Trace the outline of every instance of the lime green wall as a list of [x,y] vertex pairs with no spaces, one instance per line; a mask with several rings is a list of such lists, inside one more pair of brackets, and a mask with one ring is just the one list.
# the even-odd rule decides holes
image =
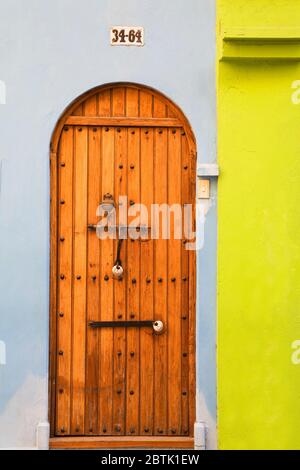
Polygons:
[[[218,155],[221,174],[219,181],[218,278],[218,429],[219,449],[277,449],[300,448],[300,366],[291,362],[291,343],[300,338],[300,104],[292,103],[292,83],[300,78],[300,61],[238,60],[218,61]],[[300,26],[300,2],[293,0],[218,0],[218,31],[219,53],[221,46],[220,32],[222,28],[280,28]]]

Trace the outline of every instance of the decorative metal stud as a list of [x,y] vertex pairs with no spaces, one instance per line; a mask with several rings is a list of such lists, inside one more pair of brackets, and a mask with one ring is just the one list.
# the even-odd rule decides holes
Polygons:
[[187,170],[188,169],[188,165],[184,165],[184,170]]
[[171,283],[172,281],[173,283],[176,282],[176,278],[174,277],[172,277],[171,279]]
[[62,427],[60,431],[61,433],[65,433],[65,429]]
[[187,396],[187,392],[185,391],[183,391],[182,394],[183,396]]
[[135,318],[135,314],[133,313],[131,313],[130,316],[131,319]]
[[123,164],[120,164],[119,167],[119,169],[123,169]]
[[145,130],[145,131],[146,136],[149,132],[148,130]]
[[105,132],[108,132],[109,130],[109,128],[107,126],[105,129]]
[[171,431],[172,434],[175,434],[176,433],[176,429],[174,428],[172,428]]
[[61,356],[63,356],[63,351],[61,350],[57,353]]
[[77,280],[81,280],[81,275],[77,275],[76,278]]
[[135,354],[134,351],[131,351],[130,354],[131,357],[134,357]]
[[160,283],[164,282],[163,281],[163,280],[160,276],[158,279],[159,284]]
[[115,427],[115,431],[118,432],[122,431],[121,430],[121,426],[120,425],[116,425]]
[[129,395],[134,395],[134,391],[132,390],[131,389],[129,393],[131,394]]
[[79,128],[78,131],[81,132],[82,132],[82,128]]
[[187,352],[184,352],[183,355],[183,357],[187,357],[188,356]]
[[64,274],[61,274],[60,277],[61,280],[64,280],[65,278]]
[[187,135],[186,134],[185,131],[182,131],[181,134],[183,136]]
[[184,314],[182,317],[183,320],[186,320],[187,318],[186,314],[185,316]]
[[62,389],[63,388],[59,389],[59,393],[61,394],[65,391]]
[[64,317],[64,313],[63,312],[59,312],[59,317],[62,317],[60,318]]
[[162,129],[159,129],[158,133],[161,134],[163,133]]
[[60,165],[61,167],[65,167],[65,162],[61,162]]
[[132,129],[131,134],[135,134],[135,131],[133,130]]
[[65,238],[64,237],[60,237],[60,241],[63,242],[65,241]]
[[157,430],[159,434],[162,434],[163,432],[163,430],[161,429],[159,429]]
[[121,388],[120,390],[119,388],[117,391],[117,395],[118,393],[120,395],[122,392]]
[[105,281],[108,281],[109,280],[109,276],[107,275],[105,275],[104,278]]
[[183,277],[182,280],[184,282],[188,281],[187,280],[187,277]]
[[151,283],[151,279],[149,278],[147,278],[146,281],[147,284]]
[[63,205],[65,204],[65,201],[64,200],[60,200],[60,204]]
[[118,355],[120,357],[122,354],[121,350],[120,352],[119,350],[117,353],[117,357]]
[[176,134],[176,129],[173,129],[172,132],[172,134]]
[[118,314],[118,319],[121,319],[122,318],[122,314]]
[[135,278],[132,279],[132,284],[136,284],[136,282],[137,282]]
[[97,132],[97,128],[93,128],[93,132]]
[[148,433],[149,432],[149,428],[144,428],[144,432]]
[[79,433],[79,431],[80,431],[78,427],[75,429],[75,432]]
[[93,274],[92,279],[94,282],[97,278],[97,276],[95,275],[94,276]]
[[130,164],[130,169],[134,169],[135,165],[134,167],[134,164]]
[[135,203],[133,200],[130,200],[130,206],[133,206]]
[[131,427],[133,428],[130,428],[130,432],[131,434],[135,433],[135,428]]
[[121,129],[119,128],[117,128],[117,132],[120,133],[121,131]]
[[65,130],[67,132],[69,129],[66,125],[64,128],[64,132]]
[[104,426],[103,431],[104,434],[105,432],[106,434],[107,430]]
[[93,429],[91,427],[89,430],[90,433],[93,433]]

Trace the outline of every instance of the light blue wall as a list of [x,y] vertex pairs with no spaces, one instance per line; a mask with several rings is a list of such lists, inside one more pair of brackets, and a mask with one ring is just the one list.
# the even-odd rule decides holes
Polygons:
[[[2,0],[0,20],[0,79],[6,84],[6,104],[0,104],[1,139],[0,144],[0,340],[6,343],[6,365],[0,363],[0,447],[30,447],[35,445],[35,432],[38,422],[47,420],[49,252],[49,142],[56,121],[69,102],[88,89],[107,82],[128,81],[149,85],[163,92],[178,104],[190,120],[197,139],[199,162],[212,162],[216,160],[215,137],[215,6],[212,0]],[[205,227],[205,244],[198,257],[198,383],[197,417],[202,420],[202,414],[211,423],[209,439],[214,446],[215,396],[215,265],[216,209],[213,204],[207,215]],[[109,26],[118,24],[140,25],[145,27],[145,47],[111,47],[109,43]]]

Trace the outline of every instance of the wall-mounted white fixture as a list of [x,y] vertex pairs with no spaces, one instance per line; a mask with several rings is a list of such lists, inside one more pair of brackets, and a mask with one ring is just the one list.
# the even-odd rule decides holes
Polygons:
[[6,345],[4,341],[0,340],[0,365],[6,365]]

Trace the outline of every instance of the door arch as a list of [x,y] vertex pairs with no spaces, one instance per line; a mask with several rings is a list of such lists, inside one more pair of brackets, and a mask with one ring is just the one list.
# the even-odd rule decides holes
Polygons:
[[[120,213],[119,196],[127,196],[129,208],[141,202],[149,210],[151,204],[190,204],[193,208],[193,228],[195,221],[196,143],[191,127],[181,110],[164,95],[148,87],[126,83],[104,85],[89,91],[75,100],[59,119],[51,140],[51,249],[50,302],[50,369],[49,406],[52,446],[67,446],[74,438],[90,446],[89,437],[95,443],[109,447],[108,439],[121,446],[130,439],[133,445],[148,445],[192,446],[195,412],[195,251],[186,249],[186,239],[175,239],[173,228],[170,240],[151,238],[148,233],[144,241],[128,239],[122,241],[98,238],[94,228],[98,222],[97,207],[108,194],[113,198],[117,217]],[[112,275],[111,269],[117,256],[118,245],[122,251],[123,276],[116,280]],[[145,322],[162,321],[165,327],[160,336]],[[140,216],[139,229],[151,230],[148,219],[144,225]]]

